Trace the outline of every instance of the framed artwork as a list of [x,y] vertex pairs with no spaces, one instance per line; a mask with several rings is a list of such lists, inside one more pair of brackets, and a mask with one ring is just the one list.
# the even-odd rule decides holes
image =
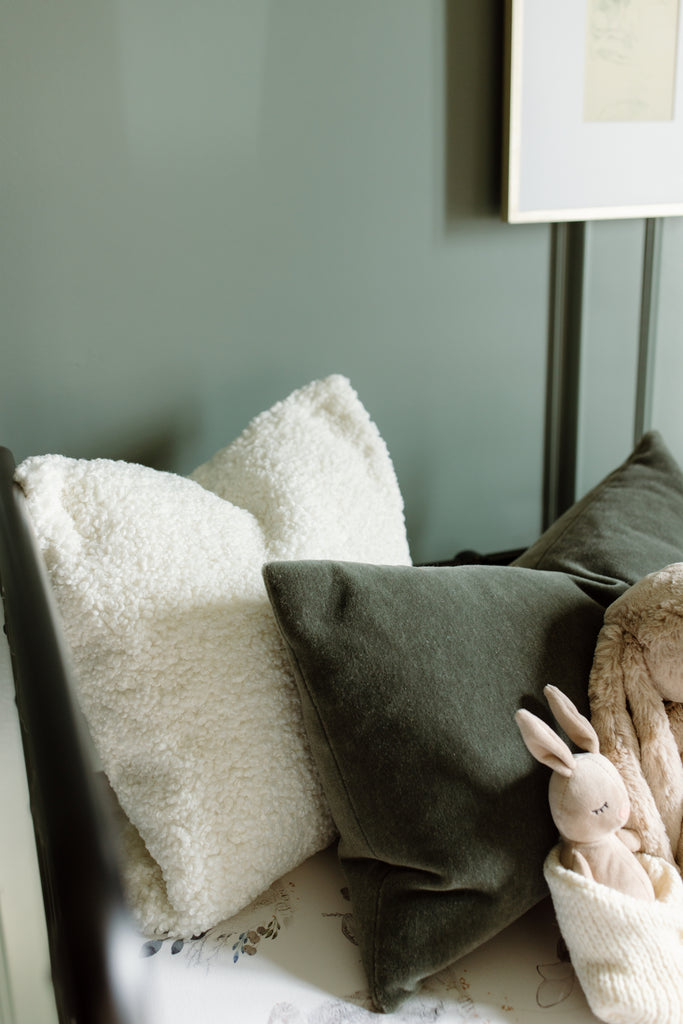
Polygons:
[[594,219],[683,215],[683,17],[678,0],[506,0],[506,93],[502,216],[509,222],[581,221]]

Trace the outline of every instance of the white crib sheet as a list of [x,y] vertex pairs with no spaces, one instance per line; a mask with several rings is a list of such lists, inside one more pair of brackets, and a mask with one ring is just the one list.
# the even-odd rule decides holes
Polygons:
[[423,990],[390,1016],[371,1013],[366,981],[353,937],[353,920],[343,877],[333,848],[317,855],[279,881],[242,913],[192,941],[141,942],[139,951],[147,996],[145,1019],[154,1024],[180,1024],[242,1021],[248,1024],[367,1024],[385,1019],[409,1023],[475,1021],[502,1024],[546,1021],[561,1024],[595,1021],[567,959],[559,951],[562,945],[549,898],[484,946],[425,983]]

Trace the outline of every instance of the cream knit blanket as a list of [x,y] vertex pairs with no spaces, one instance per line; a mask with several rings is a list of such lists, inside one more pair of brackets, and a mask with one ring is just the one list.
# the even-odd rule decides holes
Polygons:
[[563,867],[559,861],[559,844],[548,854],[543,871],[550,889],[559,926],[568,948],[574,969],[593,1013],[608,1024],[683,1024],[683,883],[675,868],[663,859],[641,854],[637,855],[655,887],[656,901],[649,902],[630,897]]

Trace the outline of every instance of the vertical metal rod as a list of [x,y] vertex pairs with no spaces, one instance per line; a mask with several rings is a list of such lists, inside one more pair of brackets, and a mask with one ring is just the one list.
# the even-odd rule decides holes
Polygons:
[[545,453],[542,526],[547,527],[575,500],[578,441],[580,365],[586,242],[586,225],[582,222],[554,224],[552,228],[549,334],[545,436]]
[[648,218],[645,223],[638,354],[634,419],[634,443],[638,442],[644,433],[652,426],[652,413],[656,338],[663,222],[661,218]]
[[567,223],[552,224],[551,234],[549,316],[549,327],[547,364],[545,423],[545,437],[542,524],[544,530],[557,518],[557,497],[560,468],[561,403],[562,336],[565,277],[563,270],[566,259],[566,237]]

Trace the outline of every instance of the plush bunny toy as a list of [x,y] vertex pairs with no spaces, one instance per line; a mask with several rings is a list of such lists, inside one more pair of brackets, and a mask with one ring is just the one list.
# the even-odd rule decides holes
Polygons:
[[634,835],[623,827],[629,816],[630,808],[626,788],[616,768],[599,751],[598,737],[590,722],[578,710],[568,697],[554,686],[546,686],[544,692],[554,716],[571,740],[585,752],[574,755],[565,742],[541,719],[524,709],[517,710],[515,718],[527,748],[536,759],[553,770],[548,789],[550,809],[562,841],[561,861],[563,866],[628,895],[650,900],[655,900],[654,890],[648,875],[634,854],[639,844]]

